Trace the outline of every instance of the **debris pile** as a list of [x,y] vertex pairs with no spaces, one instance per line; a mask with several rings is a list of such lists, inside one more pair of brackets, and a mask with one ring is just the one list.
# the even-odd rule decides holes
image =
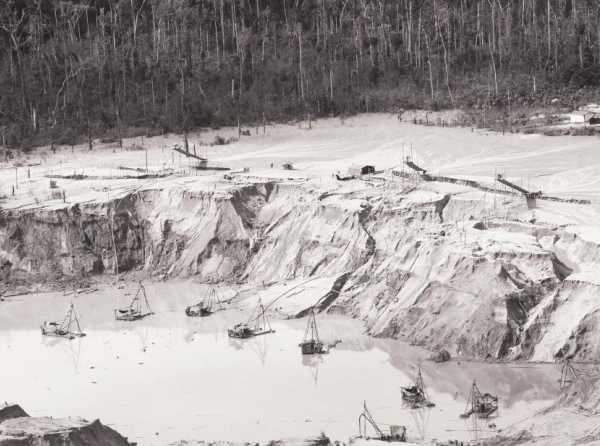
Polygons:
[[445,349],[441,349],[430,356],[430,360],[431,360],[437,363],[447,362],[451,360],[451,356],[449,352]]
[[27,417],[29,416],[19,405],[15,404],[6,404],[0,407],[0,423],[6,420],[14,418]]
[[104,425],[99,420],[89,421],[79,418],[29,417],[19,405],[14,405],[0,408],[0,446],[52,446],[56,445],[67,446],[132,446],[127,439],[114,430]]

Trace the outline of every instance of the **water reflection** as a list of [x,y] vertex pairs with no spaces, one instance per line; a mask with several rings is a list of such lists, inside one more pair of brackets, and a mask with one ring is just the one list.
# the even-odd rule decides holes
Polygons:
[[473,415],[465,420],[465,430],[469,433],[469,437],[471,441],[476,443],[485,439],[494,436],[499,432],[495,428],[495,423],[490,419],[482,419],[477,416]]
[[137,328],[133,330],[137,336],[139,340],[140,345],[140,349],[142,352],[146,352],[148,348],[148,338],[149,332],[148,327],[135,327]]
[[378,347],[390,353],[390,362],[399,370],[411,370],[416,368],[416,364],[421,363],[423,376],[431,393],[443,392],[452,394],[460,398],[466,397],[474,379],[482,390],[501,397],[500,404],[506,408],[511,408],[523,400],[552,399],[558,394],[558,388],[555,368],[551,365],[529,364],[506,364],[473,362],[456,360],[446,363],[437,364],[427,360],[428,353],[410,346],[388,340],[378,343]]
[[[558,373],[554,367],[518,368],[504,365],[456,362],[437,364],[427,361],[427,352],[400,342],[366,337],[360,322],[333,316],[319,316],[319,336],[327,342],[337,339],[344,341],[325,356],[302,355],[298,346],[305,329],[306,320],[274,320],[275,333],[244,340],[228,338],[227,328],[248,316],[238,310],[227,310],[205,318],[187,318],[182,310],[198,293],[158,292],[154,285],[147,286],[156,314],[135,323],[115,323],[112,312],[114,296],[108,292],[78,296],[78,308],[84,319],[88,337],[74,340],[40,338],[38,316],[65,306],[67,296],[32,296],[0,311],[0,356],[2,363],[0,394],[5,399],[16,401],[37,415],[98,417],[141,444],[157,444],[156,432],[160,432],[161,445],[187,438],[241,441],[264,441],[279,438],[315,436],[324,431],[332,438],[344,441],[356,432],[357,410],[366,398],[377,420],[398,422],[409,427],[408,437],[424,440],[456,438],[464,442],[493,430],[487,424],[472,426],[482,421],[460,419],[472,381],[476,379],[482,390],[499,396],[502,406],[509,408],[494,423],[504,427],[546,406],[558,391]],[[403,407],[400,387],[413,381],[419,363],[434,409],[411,409]]]
[[301,361],[303,366],[307,367],[310,371],[311,376],[315,386],[318,384],[319,366],[323,363],[324,359],[322,355],[301,355]]
[[247,350],[253,352],[254,356],[258,359],[260,364],[265,367],[267,363],[267,356],[269,349],[269,335],[262,335],[244,339],[228,337],[228,345],[237,351]]
[[236,350],[240,351],[241,350],[244,348],[244,341],[240,339],[236,338],[229,337],[228,340],[229,346]]
[[54,349],[60,351],[62,355],[65,359],[64,363],[72,368],[73,372],[78,375],[79,369],[82,347],[84,340],[83,338],[79,337],[72,339],[68,339],[56,337],[47,337],[41,336],[41,344],[45,347]]
[[197,331],[193,328],[191,329],[189,329],[184,337],[184,341],[189,344],[189,343],[193,342],[194,338],[197,333]]
[[266,365],[267,355],[269,348],[269,335],[260,335],[262,336],[257,336],[250,339],[248,341],[249,346],[256,355],[263,367]]
[[79,374],[79,369],[81,354],[82,345],[83,345],[82,338],[78,337],[66,343],[62,343],[61,347],[62,347],[66,354],[70,357],[74,372]]
[[427,432],[429,421],[431,414],[431,408],[423,407],[410,410],[410,413],[413,420],[415,429],[414,432],[416,433],[419,440],[425,440],[427,437]]

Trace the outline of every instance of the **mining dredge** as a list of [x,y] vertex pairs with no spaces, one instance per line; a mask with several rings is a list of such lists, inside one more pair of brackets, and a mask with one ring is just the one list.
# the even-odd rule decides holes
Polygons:
[[315,314],[314,307],[311,307],[303,340],[299,345],[303,355],[324,354],[329,353],[328,347],[321,341],[319,337]]
[[[359,438],[366,439],[374,439],[389,442],[406,442],[406,427],[398,425],[388,425],[389,432],[384,432],[375,420],[368,409],[365,401],[363,405],[363,410],[358,419],[359,429]],[[371,426],[375,433],[376,437],[369,437],[367,434],[367,423]]]
[[134,321],[145,317],[154,314],[151,309],[148,300],[145,288],[140,280],[138,289],[136,293],[128,306],[115,309],[114,311],[115,319],[121,321]]
[[415,381],[412,386],[404,387],[401,388],[402,396],[403,401],[407,403],[413,409],[425,407],[433,407],[436,405],[430,401],[427,395],[424,382],[421,371],[420,367],[419,367],[417,376]]
[[482,394],[478,388],[475,381],[472,384],[471,392],[467,400],[467,405],[464,413],[460,415],[463,418],[468,418],[472,415],[475,415],[479,418],[488,418],[494,414],[497,414],[498,408],[498,397],[487,393]]
[[44,321],[40,328],[43,336],[47,336],[60,337],[69,339],[73,339],[76,337],[81,337],[85,336],[80,325],[78,316],[72,301],[63,320],[59,322],[55,321],[48,322]]
[[213,288],[211,288],[208,293],[206,297],[194,305],[186,307],[185,312],[187,316],[192,317],[206,317],[211,315],[216,312],[224,309],[223,305],[217,294],[216,290]]
[[237,338],[243,339],[275,332],[271,327],[269,320],[266,314],[265,308],[260,300],[259,301],[257,307],[250,319],[246,322],[236,324],[233,328],[228,329],[228,337]]

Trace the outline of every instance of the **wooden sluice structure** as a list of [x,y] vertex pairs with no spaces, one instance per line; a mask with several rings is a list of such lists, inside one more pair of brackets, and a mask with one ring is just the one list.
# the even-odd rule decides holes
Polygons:
[[536,202],[537,199],[542,197],[542,191],[535,192],[531,192],[516,184],[506,179],[499,173],[496,178],[498,182],[507,186],[517,191],[522,194],[525,198],[529,209],[535,209],[537,205]]

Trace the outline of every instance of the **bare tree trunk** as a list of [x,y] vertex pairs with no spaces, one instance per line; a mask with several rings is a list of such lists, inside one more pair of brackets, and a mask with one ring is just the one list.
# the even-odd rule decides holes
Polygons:
[[494,90],[496,97],[498,94],[498,85],[496,67],[495,58],[492,49],[492,45],[490,40],[488,39],[489,48],[491,64],[493,69],[494,80],[494,84],[495,88]]
[[[121,127],[121,119],[120,114],[119,107],[117,104],[115,107],[116,118],[117,130],[118,134],[119,146],[122,151],[123,148],[123,143]],[[91,151],[91,146],[90,149]]]
[[303,102],[305,98],[304,91],[303,78],[302,55],[302,28],[301,24],[297,24],[297,36],[298,40],[299,58],[299,71],[300,87],[301,99]]
[[432,103],[436,102],[435,101],[435,98],[433,82],[433,77],[431,59],[431,55],[429,42],[429,38],[427,34],[428,33],[424,33],[425,40],[427,51],[427,62],[429,70],[429,76],[430,90]]

